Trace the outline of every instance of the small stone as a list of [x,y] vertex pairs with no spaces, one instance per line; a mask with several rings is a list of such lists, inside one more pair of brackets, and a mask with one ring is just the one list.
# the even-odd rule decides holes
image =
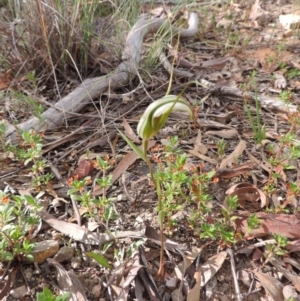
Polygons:
[[55,260],[60,263],[67,262],[71,262],[72,258],[73,258],[74,252],[73,248],[72,248],[68,246],[65,246],[61,248],[54,257]]
[[284,285],[283,292],[282,290],[285,299],[288,300],[292,300],[290,299],[296,300],[296,299],[298,295],[294,287],[290,285],[286,285],[285,287]]
[[81,257],[73,257],[71,260],[71,267],[74,269],[79,269],[81,267],[82,261]]
[[99,284],[95,285],[92,289],[93,294],[95,298],[99,298],[101,294],[102,288],[103,287]]
[[27,279],[31,279],[33,276],[33,272],[29,269],[27,270],[26,270],[24,274],[25,274],[25,278]]
[[166,285],[168,288],[172,288],[171,289],[176,287],[177,281],[176,277],[171,277],[167,279],[166,281]]
[[14,290],[11,290],[10,294],[13,298],[18,299],[20,299],[24,297],[27,293],[28,292],[26,286],[24,285],[19,287],[12,289]]
[[[59,244],[57,241],[51,240],[47,240],[37,243],[37,244],[33,249],[32,254],[34,259],[33,260],[33,261],[41,264],[42,263],[46,261],[46,259],[52,257],[58,252],[59,248]],[[32,261],[27,261],[30,262]]]
[[179,211],[173,215],[172,214],[171,219],[176,221],[177,223],[181,221],[185,218],[186,213],[182,210],[180,211]]

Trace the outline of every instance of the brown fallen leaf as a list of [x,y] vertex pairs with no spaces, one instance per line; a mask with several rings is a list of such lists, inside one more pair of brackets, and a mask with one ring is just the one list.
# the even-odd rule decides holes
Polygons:
[[265,290],[270,294],[273,299],[273,300],[280,301],[284,301],[285,299],[282,292],[283,288],[283,284],[280,281],[273,277],[267,274],[262,273],[255,271],[248,271],[253,273],[261,283]]
[[[128,154],[124,156],[112,173],[112,183],[113,183],[126,171],[128,167],[132,165],[139,157],[134,151],[133,151]],[[94,190],[92,194],[94,196],[102,195],[104,190],[97,185]],[[155,145],[155,141],[151,140],[148,144],[148,149],[149,149]]]
[[209,258],[201,267],[201,273],[202,275],[200,285],[202,287],[213,277],[222,266],[222,265],[226,258],[228,253],[225,251],[223,251]]
[[6,71],[4,75],[0,77],[0,91],[6,89],[10,84],[12,80],[11,74],[11,70],[7,70],[9,71]]
[[86,244],[97,245],[101,246],[106,243],[117,238],[132,237],[141,238],[145,235],[138,231],[133,231],[117,232],[115,236],[111,234],[99,233],[94,233],[76,224],[70,223],[63,221],[57,219],[46,211],[45,210],[41,210],[36,213],[43,219],[43,220],[53,228],[59,232],[64,234],[74,239],[75,240]]
[[55,260],[50,258],[46,260],[57,269],[57,282],[62,291],[71,293],[70,300],[75,301],[88,301],[81,283],[73,271],[71,271],[67,272],[62,265]]
[[[139,263],[142,267],[142,268],[138,270],[137,274],[138,276],[136,279],[136,286],[139,287],[139,291],[141,291],[144,287],[147,292],[149,296],[152,301],[161,301],[163,300],[158,290],[155,282],[151,274],[147,268],[148,264],[145,255],[143,247],[139,246]],[[145,299],[141,299],[139,300],[143,300]]]
[[229,139],[236,137],[237,137],[238,133],[237,130],[233,129],[231,130],[227,130],[213,131],[209,131],[205,132],[205,135],[211,135],[218,136],[222,138]]
[[93,163],[88,160],[81,160],[78,164],[78,165],[74,173],[78,178],[79,180],[82,179],[83,179],[89,175],[93,169]]
[[221,162],[220,167],[220,168],[224,168],[228,165],[230,165],[237,160],[237,159],[243,152],[246,148],[246,141],[242,140],[241,140],[232,153]]
[[2,279],[0,285],[0,300],[6,300],[6,297],[9,295],[11,283],[11,274],[9,273],[8,272],[7,279]]
[[286,248],[289,251],[287,252],[293,253],[291,252],[296,252],[300,251],[300,239],[290,242],[289,243]]
[[235,177],[239,175],[244,174],[252,170],[257,165],[251,162],[241,165],[237,166],[233,168],[219,169],[216,172],[215,177],[221,178],[224,179],[229,179]]
[[125,118],[123,116],[123,120],[122,124],[124,128],[126,136],[132,141],[136,143],[140,144],[141,142],[137,135],[136,135],[131,127]]
[[285,263],[283,262],[277,258],[276,259],[272,258],[269,261],[272,263],[277,270],[278,271],[284,275],[289,281],[291,281],[297,291],[300,292],[300,277],[291,273],[285,267],[284,269]]
[[285,237],[292,239],[300,239],[300,221],[295,215],[281,214],[257,213],[258,218],[261,222],[260,226],[256,229],[249,229],[247,222],[247,218],[249,217],[249,213],[246,212],[244,213],[237,214],[238,218],[235,221],[236,226],[238,231],[244,234],[245,239],[251,239],[255,237],[263,237],[269,235],[279,234]]

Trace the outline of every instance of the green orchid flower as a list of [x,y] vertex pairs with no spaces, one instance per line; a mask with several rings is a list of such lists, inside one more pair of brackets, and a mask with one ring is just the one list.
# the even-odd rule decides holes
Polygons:
[[151,103],[143,114],[139,122],[137,127],[137,131],[140,137],[144,140],[148,140],[157,134],[159,130],[161,130],[165,123],[169,115],[173,111],[181,111],[188,112],[189,116],[193,116],[193,113],[188,103],[182,97],[175,95],[167,95]]
[[142,149],[138,147],[130,140],[126,137],[124,133],[118,131],[122,137],[132,148],[144,161],[148,163],[147,156],[146,157],[148,141],[157,134],[159,130],[161,130],[165,123],[169,115],[173,111],[180,111],[187,112],[191,118],[193,117],[193,113],[191,108],[184,98],[180,96],[174,95],[167,95],[151,103],[145,111],[139,121],[137,128],[138,135],[142,138]]

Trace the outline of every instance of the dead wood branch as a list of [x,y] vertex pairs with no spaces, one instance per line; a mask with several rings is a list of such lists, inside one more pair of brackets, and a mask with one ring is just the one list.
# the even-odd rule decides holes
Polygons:
[[[149,14],[142,14],[130,31],[126,40],[123,55],[123,61],[112,74],[84,80],[75,90],[60,100],[54,105],[42,114],[40,118],[34,117],[16,126],[9,125],[5,137],[13,143],[19,142],[19,131],[23,131],[33,129],[36,131],[52,130],[62,125],[65,120],[73,113],[79,112],[82,109],[95,98],[108,89],[115,89],[127,85],[132,78],[136,76],[138,65],[140,61],[143,38],[148,33],[156,32],[164,22],[168,22],[167,16],[162,16],[158,18],[150,17]],[[198,17],[196,13],[191,13],[189,17],[189,28],[181,31],[177,30],[180,38],[190,38],[198,31]],[[173,26],[167,23],[168,27]]]

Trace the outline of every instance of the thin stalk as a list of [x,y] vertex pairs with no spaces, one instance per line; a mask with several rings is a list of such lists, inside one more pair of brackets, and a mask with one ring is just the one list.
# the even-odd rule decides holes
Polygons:
[[143,140],[143,151],[145,155],[147,165],[149,166],[151,180],[155,186],[157,194],[158,200],[158,218],[160,229],[160,240],[161,244],[160,257],[160,262],[159,269],[157,273],[157,276],[162,276],[164,271],[164,245],[163,224],[163,218],[164,220],[163,213],[163,209],[161,195],[161,189],[159,179],[158,177],[156,182],[155,180],[153,170],[151,163],[148,157],[147,156],[148,140]]

